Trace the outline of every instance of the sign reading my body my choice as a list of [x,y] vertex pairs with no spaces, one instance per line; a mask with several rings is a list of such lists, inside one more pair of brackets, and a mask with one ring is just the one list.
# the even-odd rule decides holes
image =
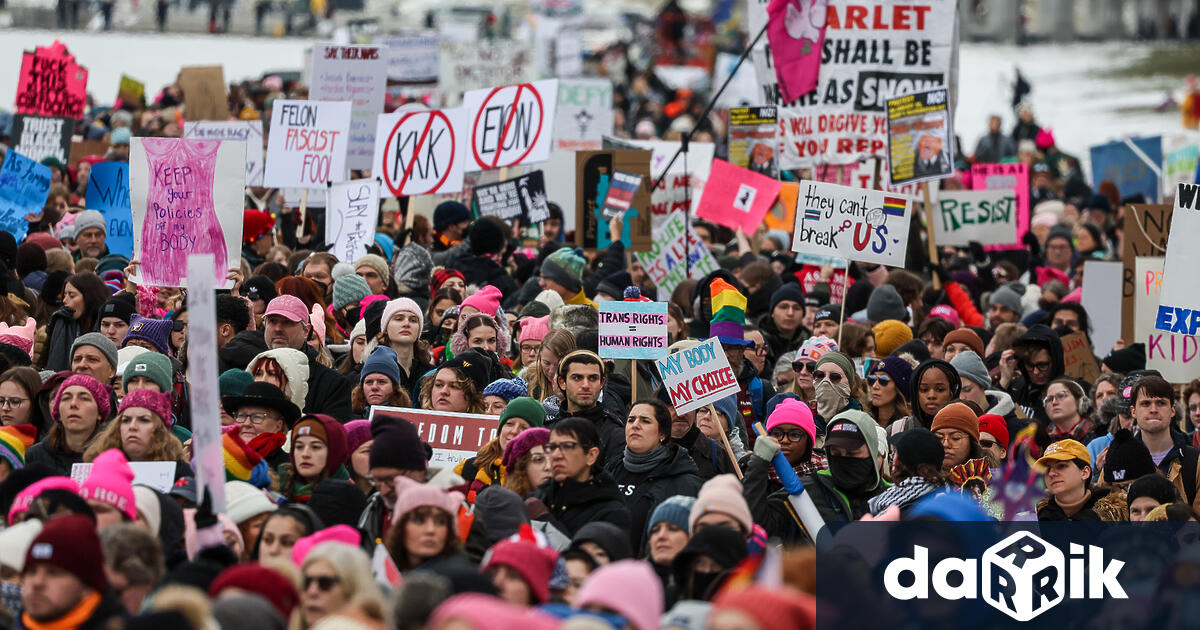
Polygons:
[[346,177],[346,160],[352,104],[348,101],[334,102],[325,101],[275,100],[272,112],[264,184],[268,187],[323,188],[331,181],[343,181]]
[[655,364],[666,386],[677,413],[684,414],[732,394],[736,394],[740,389],[735,375],[717,338],[713,337],[703,343],[656,360]]
[[602,358],[625,359],[658,359],[667,355],[668,326],[667,321],[667,304],[663,302],[617,301],[605,301],[600,304],[599,315],[599,354]]
[[1200,250],[1191,246],[1190,242],[1200,231],[1200,185],[1180,183],[1177,187],[1164,269],[1158,310],[1155,320],[1155,328],[1162,331],[1195,336],[1200,328],[1200,294],[1193,274],[1200,265]]

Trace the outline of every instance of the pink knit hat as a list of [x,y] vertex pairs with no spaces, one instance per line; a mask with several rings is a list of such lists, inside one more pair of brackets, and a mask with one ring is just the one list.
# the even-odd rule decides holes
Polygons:
[[320,345],[325,345],[326,329],[325,314],[319,303],[314,303],[311,311],[309,315],[309,319],[313,332],[313,337],[317,340]]
[[166,426],[170,427],[172,418],[170,398],[169,394],[142,389],[130,391],[122,400],[118,408],[118,415],[130,408],[143,408],[158,416]]
[[574,600],[573,606],[580,609],[590,606],[597,606],[615,611],[623,616],[635,630],[656,630],[663,611],[663,593],[662,584],[648,563],[640,560],[626,559],[601,567],[588,576]]
[[452,528],[457,529],[457,518],[458,511],[465,498],[461,492],[449,492],[437,486],[419,483],[405,476],[396,476],[395,481],[395,493],[397,498],[393,511],[392,523],[398,523],[404,515],[419,507],[430,506],[439,508],[451,515]]
[[950,323],[956,328],[961,325],[961,320],[957,310],[950,306],[944,304],[933,307],[929,313],[929,317],[938,317]]
[[808,434],[810,445],[815,444],[816,436],[816,428],[812,412],[808,404],[794,398],[788,398],[779,403],[769,417],[765,426],[767,432],[780,425],[786,424],[798,426]]
[[742,485],[733,474],[722,474],[712,478],[701,487],[689,516],[689,530],[694,532],[696,523],[700,517],[709,512],[716,512],[728,515],[737,521],[748,535],[753,529],[753,518],[748,505],[744,498]]
[[460,313],[469,306],[477,309],[482,313],[495,317],[499,310],[501,300],[503,296],[500,290],[496,287],[492,285],[487,285],[477,291],[461,303],[460,308]]
[[37,481],[18,493],[14,499],[8,515],[8,522],[11,526],[15,521],[15,517],[25,512],[33,501],[44,492],[50,490],[65,490],[76,493],[80,490],[77,483],[68,477],[62,476],[53,476]]
[[108,418],[111,410],[110,403],[110,389],[91,376],[83,374],[73,374],[63,381],[56,392],[51,409],[52,418],[57,421],[60,419],[59,409],[61,399],[65,390],[70,387],[77,386],[83,387],[89,391],[97,404],[101,422]]
[[423,314],[419,305],[411,299],[406,297],[401,297],[389,301],[385,306],[380,322],[380,329],[386,331],[387,325],[394,316],[401,312],[410,312],[416,315],[418,322],[418,326],[417,335],[423,330],[424,323]]
[[357,449],[365,443],[372,440],[370,429],[370,420],[360,419],[346,423],[344,426],[346,433],[347,449],[346,464],[349,465],[350,458]]
[[503,450],[502,457],[502,465],[509,471],[515,467],[520,457],[533,448],[548,443],[551,431],[542,427],[532,427],[525,430],[510,440]]
[[465,593],[449,598],[436,608],[427,627],[442,627],[446,622],[457,619],[464,621],[476,628],[487,628],[491,630],[556,630],[560,625],[560,620],[535,608],[520,607],[509,604],[495,597],[478,593]]
[[0,321],[0,343],[6,343],[21,348],[24,352],[32,357],[35,333],[36,333],[37,323],[33,318],[27,318],[23,326],[10,326],[6,323]]
[[308,536],[298,539],[294,545],[292,552],[292,560],[297,567],[302,565],[310,550],[323,543],[340,543],[354,547],[358,547],[361,543],[362,537],[358,530],[344,524],[340,524],[317,531]]
[[132,486],[134,474],[123,452],[118,449],[108,449],[95,458],[88,476],[79,488],[79,495],[86,500],[93,500],[108,504],[125,514],[131,522],[137,519],[136,500]]
[[518,339],[518,343],[523,343],[526,341],[534,341],[539,342],[547,335],[549,330],[548,325],[549,315],[541,317],[531,317],[523,319],[520,323],[520,331]]

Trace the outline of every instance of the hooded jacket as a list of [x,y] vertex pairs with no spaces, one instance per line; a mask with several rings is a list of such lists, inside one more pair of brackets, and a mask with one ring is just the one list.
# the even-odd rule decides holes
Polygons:
[[343,423],[348,422],[353,418],[351,402],[352,384],[340,374],[316,361],[316,351],[306,344],[302,350],[308,358],[309,368],[308,390],[302,410],[306,413],[324,413]]
[[[863,515],[870,513],[869,499],[879,494],[890,485],[880,475],[878,466],[874,466],[875,483],[874,487],[861,493],[850,495],[838,486],[838,480],[831,470],[821,470],[815,474],[803,476],[802,482],[806,490],[812,492],[812,500],[826,522],[859,520]],[[848,420],[857,426],[862,434],[871,438],[865,439],[871,461],[877,463],[879,454],[877,441],[873,438],[876,434],[876,422],[865,412],[856,410],[842,411],[829,420],[831,424],[837,420]],[[782,531],[786,524],[785,518],[791,520],[790,513],[785,511],[781,514],[776,506],[762,521],[755,520],[769,532]]]
[[248,330],[239,332],[229,341],[218,350],[219,365],[221,373],[229,369],[239,369],[244,370],[255,357],[268,349],[261,330],[252,331]]
[[[1042,324],[1038,324],[1029,328],[1027,332],[1017,339],[1013,345],[1014,350],[1027,349],[1032,352],[1039,350],[1047,350],[1051,358],[1051,372],[1046,381],[1047,384],[1065,373],[1065,367],[1062,344],[1058,335],[1050,328]],[[1042,400],[1044,398],[1046,385],[1035,385],[1023,372],[1024,368],[1018,362],[1018,372],[1010,383],[1007,391],[1012,397],[1014,403],[1032,409],[1032,416],[1044,424],[1048,421]]]
[[534,494],[546,507],[556,526],[567,535],[572,536],[587,523],[594,521],[606,521],[626,530],[632,527],[631,515],[611,476],[601,470],[583,483],[570,478],[560,482],[552,480],[540,486]]
[[733,472],[728,456],[723,447],[704,434],[693,424],[687,433],[678,439],[671,440],[687,451],[690,457],[698,468],[698,474],[702,480],[707,480],[717,475]]
[[629,531],[630,541],[633,549],[642,550],[647,519],[658,504],[674,495],[696,496],[702,484],[698,468],[685,449],[667,441],[664,446],[670,451],[669,457],[649,472],[632,472],[626,468],[623,456],[607,462],[606,471],[614,480],[631,514],[632,527]]

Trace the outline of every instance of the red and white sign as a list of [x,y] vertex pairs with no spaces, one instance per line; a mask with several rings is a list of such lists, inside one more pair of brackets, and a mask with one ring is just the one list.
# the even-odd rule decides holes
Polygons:
[[373,422],[378,418],[387,418],[393,421],[407,421],[414,425],[421,441],[428,443],[433,451],[433,457],[429,462],[429,466],[440,467],[454,466],[462,460],[473,458],[484,445],[498,435],[499,416],[465,413],[456,413],[394,407],[372,406],[369,419]]
[[373,164],[376,172],[383,180],[384,188],[381,192],[384,197],[453,193],[462,191],[464,155],[459,140],[465,126],[465,111],[461,108],[443,110],[426,110],[401,112],[379,116],[377,125]]
[[558,80],[553,79],[466,92],[463,109],[467,112],[468,131],[459,137],[459,146],[465,156],[465,173],[547,161],[552,147],[552,139],[558,91]]

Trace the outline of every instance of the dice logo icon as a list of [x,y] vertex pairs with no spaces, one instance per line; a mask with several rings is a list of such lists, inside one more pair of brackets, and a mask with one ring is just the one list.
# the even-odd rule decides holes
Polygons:
[[1017,532],[989,548],[982,557],[982,596],[987,603],[1018,621],[1029,621],[1057,605],[1066,596],[1066,560],[1061,550],[1029,532]]

